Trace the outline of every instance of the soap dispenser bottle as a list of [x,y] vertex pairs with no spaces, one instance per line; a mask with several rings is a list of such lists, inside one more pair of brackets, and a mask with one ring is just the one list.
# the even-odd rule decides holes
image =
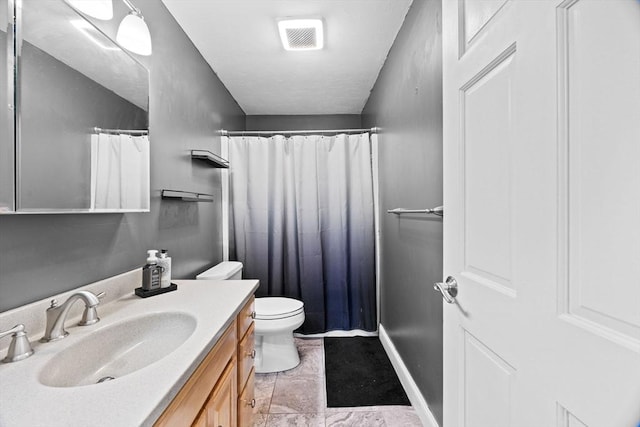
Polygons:
[[146,264],[142,270],[142,289],[147,291],[156,289],[160,287],[160,283],[162,268],[158,265],[157,250],[147,250],[148,255]]
[[171,258],[168,254],[168,251],[165,249],[161,249],[161,252],[157,262],[162,269],[160,283],[160,288],[167,288],[171,286]]

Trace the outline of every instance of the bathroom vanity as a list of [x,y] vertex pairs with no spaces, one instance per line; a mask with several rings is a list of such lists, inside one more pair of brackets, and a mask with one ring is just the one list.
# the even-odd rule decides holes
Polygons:
[[254,342],[254,300],[252,296],[232,323],[154,425],[159,426],[191,425],[199,427],[214,426],[233,426],[250,427],[252,423],[252,410],[255,406],[254,391],[254,370],[253,361],[255,357]]
[[[253,295],[258,285],[257,280],[220,281],[196,280],[177,280],[178,291],[142,299],[132,293],[140,282],[140,269],[55,296],[62,303],[79,290],[107,293],[96,310],[101,321],[89,326],[77,326],[85,304],[75,303],[65,324],[69,336],[59,341],[39,343],[44,331],[45,310],[49,307],[49,298],[0,314],[0,331],[21,323],[25,326],[35,354],[20,362],[0,363],[0,382],[3,388],[0,421],[1,426],[45,425],[49,426],[180,425],[250,426],[252,421],[253,391]],[[3,358],[10,340],[5,337],[0,344]]]

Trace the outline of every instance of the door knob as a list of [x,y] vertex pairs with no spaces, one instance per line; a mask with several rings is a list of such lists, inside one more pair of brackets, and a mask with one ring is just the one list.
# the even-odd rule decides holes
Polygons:
[[434,290],[439,291],[444,299],[447,303],[451,304],[455,302],[455,298],[458,293],[458,287],[457,282],[453,276],[448,276],[445,282],[443,284],[442,282],[434,283]]

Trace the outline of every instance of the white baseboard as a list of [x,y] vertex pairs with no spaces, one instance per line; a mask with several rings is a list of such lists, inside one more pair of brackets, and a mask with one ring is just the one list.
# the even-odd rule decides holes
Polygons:
[[391,341],[382,324],[379,324],[379,338],[405,390],[409,399],[417,414],[422,422],[424,427],[440,427],[430,410],[426,401],[420,391],[395,347]]

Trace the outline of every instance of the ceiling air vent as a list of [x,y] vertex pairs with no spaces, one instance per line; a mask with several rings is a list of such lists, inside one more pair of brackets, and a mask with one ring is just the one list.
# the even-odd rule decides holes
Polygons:
[[295,19],[291,20],[282,20],[278,22],[279,32],[283,45],[286,50],[315,50],[322,49],[323,45],[323,29],[322,20],[318,19]]

